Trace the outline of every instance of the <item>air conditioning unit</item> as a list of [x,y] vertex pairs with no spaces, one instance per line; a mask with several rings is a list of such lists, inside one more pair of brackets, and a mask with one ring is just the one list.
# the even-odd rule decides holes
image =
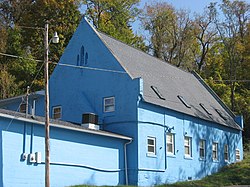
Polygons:
[[98,115],[91,113],[85,113],[87,114],[83,114],[82,117],[82,122],[81,126],[91,129],[99,130],[98,119]]

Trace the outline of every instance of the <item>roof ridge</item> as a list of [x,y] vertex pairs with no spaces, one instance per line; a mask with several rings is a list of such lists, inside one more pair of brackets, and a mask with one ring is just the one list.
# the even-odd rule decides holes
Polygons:
[[[140,49],[126,43],[113,37],[114,36],[111,36],[103,32],[98,30],[97,28],[96,31],[99,35],[99,33],[104,35],[112,39],[116,40],[116,41],[128,46],[129,47],[130,47],[144,54],[157,60],[157,62],[165,64],[170,66],[174,68],[189,74],[192,75],[192,73],[183,69],[180,68],[168,62],[163,60],[163,59],[158,58],[150,54],[145,52]],[[101,39],[101,36],[100,37]],[[106,45],[106,42],[105,43]]]

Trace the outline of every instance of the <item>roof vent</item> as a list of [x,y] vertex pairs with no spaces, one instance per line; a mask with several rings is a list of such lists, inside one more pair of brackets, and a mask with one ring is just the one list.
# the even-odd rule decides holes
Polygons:
[[153,86],[151,86],[151,87],[156,94],[160,99],[165,100],[164,96],[160,93],[157,87]]
[[187,108],[191,108],[191,107],[184,99],[181,95],[176,96],[180,99],[180,100]]
[[215,110],[219,115],[219,116],[225,120],[227,120],[227,118],[219,109],[215,109]]
[[209,112],[207,108],[206,108],[204,104],[200,103],[200,106],[205,110],[208,115],[212,115],[213,114]]
[[98,115],[91,113],[85,113],[87,114],[83,114],[82,117],[82,122],[81,126],[85,127],[90,129],[99,130],[98,119]]

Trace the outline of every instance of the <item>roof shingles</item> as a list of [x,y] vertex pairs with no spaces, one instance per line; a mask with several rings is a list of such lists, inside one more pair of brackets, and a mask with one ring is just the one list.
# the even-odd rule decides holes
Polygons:
[[[220,103],[200,81],[194,74],[182,70],[174,66],[134,48],[123,43],[102,33],[98,32],[100,39],[105,43],[107,47],[116,58],[121,65],[133,79],[141,77],[143,80],[143,99],[147,102],[180,112],[203,119],[215,122],[232,128],[241,129],[238,124],[234,121],[233,117]],[[157,87],[165,100],[159,98],[152,89],[151,86]],[[183,96],[188,104],[192,106],[188,109],[178,98],[177,95]],[[225,120],[214,110],[216,109],[220,110],[228,118]],[[211,115],[207,114],[199,104],[199,103],[203,103],[206,108],[211,112]]]

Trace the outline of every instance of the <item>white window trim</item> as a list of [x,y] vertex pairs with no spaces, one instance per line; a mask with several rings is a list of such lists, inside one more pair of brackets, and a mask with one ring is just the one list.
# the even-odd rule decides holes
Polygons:
[[[168,155],[174,155],[175,153],[175,135],[172,133],[167,133],[166,136],[166,144],[167,148],[166,151]],[[172,149],[172,152],[168,152],[168,145],[171,145]],[[172,138],[172,142],[168,142],[168,136],[169,134]]]
[[[188,136],[184,136],[184,151],[185,157],[187,157],[191,158],[192,156],[192,138]],[[188,146],[189,154],[186,154],[185,150],[186,146],[187,148]],[[185,139],[188,138],[188,145],[185,144]]]
[[[237,149],[235,151],[235,157],[236,161],[240,161],[241,156],[240,155],[240,151],[241,150]],[[237,156],[239,156],[239,159],[237,159]]]
[[[228,147],[228,144],[226,144],[224,145],[224,159],[225,161],[229,161],[229,147]],[[227,158],[225,157],[225,154],[227,154]],[[227,152],[225,150],[227,150]],[[226,148],[226,149],[225,149]]]
[[[52,118],[55,119],[61,119],[62,117],[62,106],[55,106],[53,107],[52,108]],[[55,116],[54,118],[55,114],[59,114],[57,113],[55,113],[55,109],[57,109],[60,108],[60,118],[55,118]]]
[[[203,160],[205,160],[206,156],[206,140],[204,139],[200,139],[199,144],[199,158]],[[200,142],[204,142],[204,147],[202,148],[201,149]],[[204,157],[201,157],[201,150],[203,150]]]
[[[218,142],[213,142],[212,145],[212,157],[213,161],[218,161]],[[215,148],[216,153],[215,151],[216,155],[216,157],[215,159],[213,155],[215,154],[213,154],[214,150],[213,149],[213,145],[215,145],[216,150]]]
[[[104,112],[114,112],[115,110],[115,97],[113,96],[111,97],[105,97],[103,100],[104,103],[103,104],[104,110],[103,108]],[[113,99],[113,104],[112,105],[110,104],[111,105],[106,105],[106,100],[108,100],[109,99]],[[113,106],[113,108],[114,109],[110,110],[105,109],[110,106]]]
[[[149,155],[153,156],[151,155],[155,156],[156,154],[156,138],[151,136],[148,136],[147,139],[147,155],[151,156]],[[149,145],[148,142],[148,140],[153,140],[154,144],[153,145]],[[153,147],[153,152],[150,152],[148,148],[150,147],[148,146]]]

